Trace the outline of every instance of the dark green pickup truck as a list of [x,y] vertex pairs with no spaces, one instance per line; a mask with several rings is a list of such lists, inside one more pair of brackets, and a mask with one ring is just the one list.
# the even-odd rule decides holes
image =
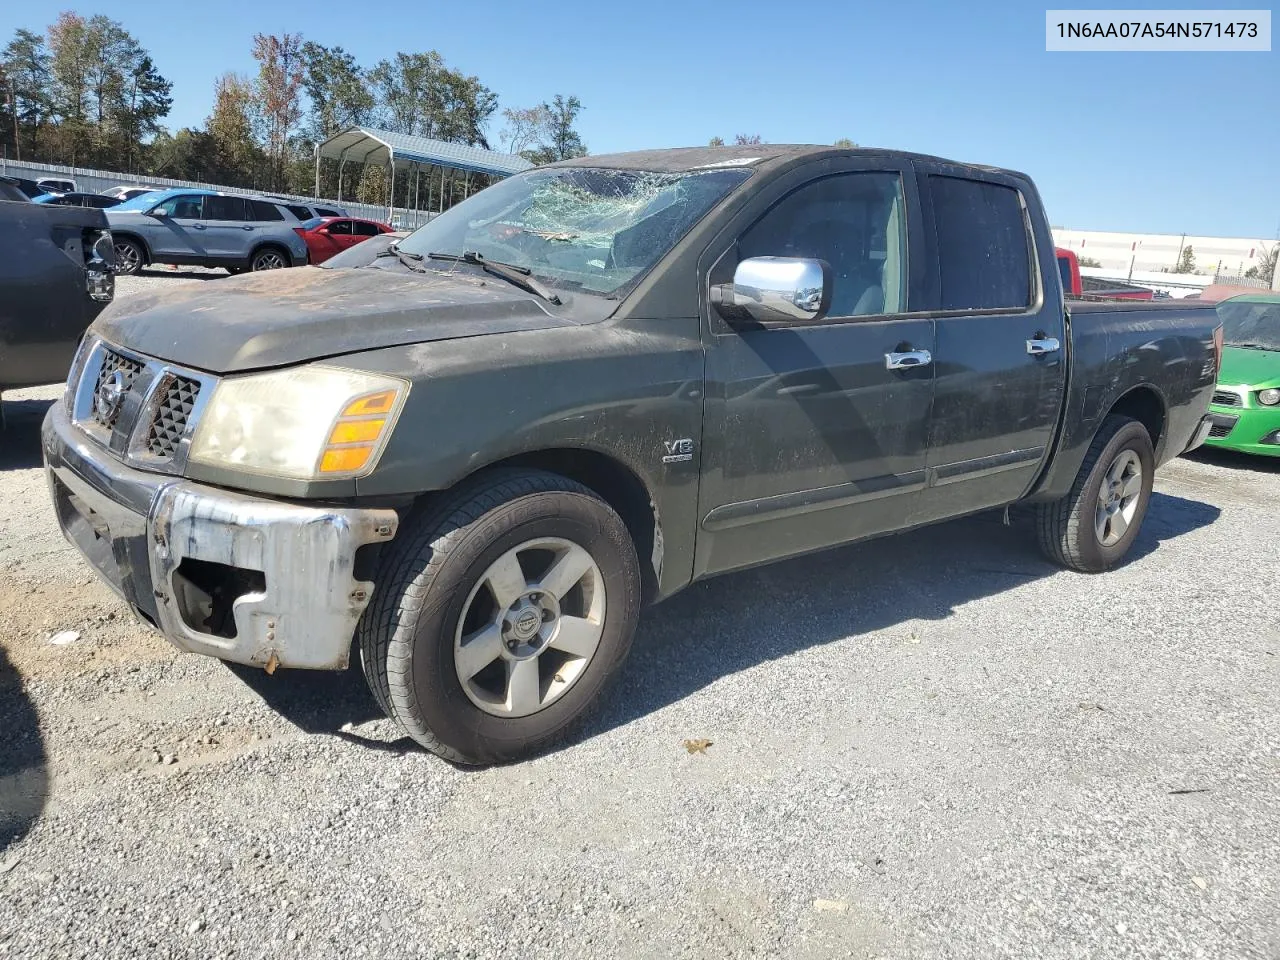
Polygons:
[[398,243],[376,238],[317,267],[234,278],[121,299],[95,322],[76,359],[65,399],[49,411],[43,441],[53,495],[63,530],[139,615],[181,648],[268,668],[345,669],[355,645],[378,703],[417,741],[454,761],[482,763],[524,756],[558,735],[594,701],[625,659],[641,608],[709,575],[1023,502],[1050,557],[1075,570],[1100,571],[1122,559],[1142,524],[1156,466],[1203,441],[1221,349],[1215,311],[1202,304],[1064,303],[1048,224],[1032,181],[1018,173],[887,151],[755,146],[599,156],[535,169],[487,188]]

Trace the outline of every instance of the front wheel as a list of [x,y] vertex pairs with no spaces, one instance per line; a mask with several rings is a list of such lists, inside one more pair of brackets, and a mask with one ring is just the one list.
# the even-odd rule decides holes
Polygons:
[[1102,572],[1119,562],[1130,549],[1137,536],[1149,504],[1154,478],[1154,452],[1151,438],[1143,424],[1128,417],[1114,416],[1107,418],[1092,443],[1069,493],[1059,501],[1036,506],[1036,527],[1041,548],[1048,557],[1063,566],[1083,572]]
[[145,253],[140,244],[130,239],[117,237],[113,242],[115,258],[114,270],[117,275],[134,275],[139,271],[145,260]]
[[409,735],[430,750],[454,762],[476,764],[508,761],[532,754],[562,735],[595,701],[626,659],[638,617],[641,591],[638,561],[626,527],[613,509],[589,489],[558,475],[537,471],[501,471],[478,480],[406,525],[382,566],[373,601],[359,629],[361,659],[370,687],[382,707]]

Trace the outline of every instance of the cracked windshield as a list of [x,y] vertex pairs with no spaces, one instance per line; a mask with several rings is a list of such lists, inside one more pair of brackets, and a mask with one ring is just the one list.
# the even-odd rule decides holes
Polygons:
[[486,258],[524,267],[554,287],[617,297],[654,265],[708,210],[750,174],[741,170],[668,173],[576,167],[532,172],[505,180],[442,214],[399,244],[402,251],[417,255],[479,253]]

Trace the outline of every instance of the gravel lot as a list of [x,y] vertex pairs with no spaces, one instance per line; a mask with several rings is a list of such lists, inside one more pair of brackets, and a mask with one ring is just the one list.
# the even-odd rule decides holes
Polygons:
[[[1020,531],[973,519],[701,584],[645,616],[629,667],[605,708],[573,744],[529,763],[477,771],[458,770],[420,751],[377,714],[358,674],[238,673],[215,661],[178,654],[136,623],[58,534],[39,465],[38,424],[57,387],[7,395],[11,430],[0,446],[0,957],[504,957],[1108,957],[1280,958],[1280,636],[1271,600],[1280,588],[1280,464],[1205,454],[1166,467],[1132,562],[1101,578],[1061,572],[1040,559]],[[159,271],[120,282],[120,293],[197,276]],[[685,738],[711,739],[705,754],[686,752]],[[74,643],[49,643],[64,630],[79,632]]]

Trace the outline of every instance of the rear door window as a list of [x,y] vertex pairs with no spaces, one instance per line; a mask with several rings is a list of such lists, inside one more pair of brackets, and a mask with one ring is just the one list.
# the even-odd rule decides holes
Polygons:
[[285,219],[283,214],[275,204],[265,201],[251,199],[246,201],[250,212],[249,218],[255,221],[281,221]]
[[314,209],[317,216],[343,216],[343,214],[339,211],[323,207],[318,207]]
[[1001,184],[933,174],[928,179],[935,220],[941,288],[940,310],[949,311],[1026,310],[1033,301],[1030,243],[1019,191]]
[[348,220],[338,220],[332,222],[328,225],[327,230],[331,235],[341,235],[348,236],[352,234],[352,222]]
[[245,221],[245,207],[243,198],[230,196],[211,196],[206,198],[204,209],[204,219],[212,221]]
[[352,221],[353,232],[359,236],[376,236],[381,232],[375,224],[357,221]]
[[300,221],[304,221],[312,219],[313,215],[311,210],[307,206],[287,204],[285,208]]

